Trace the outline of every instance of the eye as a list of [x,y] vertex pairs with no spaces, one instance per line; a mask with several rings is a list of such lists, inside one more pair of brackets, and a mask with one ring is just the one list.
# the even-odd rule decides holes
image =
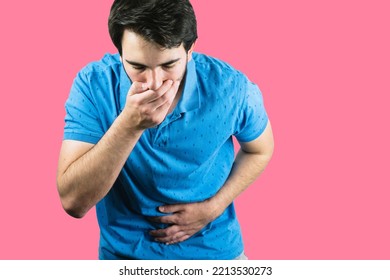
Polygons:
[[163,68],[168,69],[170,69],[174,67],[175,65],[175,63],[170,63],[172,64],[163,65]]
[[144,71],[145,69],[145,67],[143,66],[137,66],[133,65],[132,68],[139,71]]

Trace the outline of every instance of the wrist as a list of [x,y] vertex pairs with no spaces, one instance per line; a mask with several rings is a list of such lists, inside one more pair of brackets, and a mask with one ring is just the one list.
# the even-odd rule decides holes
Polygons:
[[207,205],[208,213],[210,213],[211,219],[212,220],[214,220],[220,216],[226,208],[225,204],[224,204],[219,200],[218,196],[214,196],[205,201]]
[[130,115],[129,117],[126,110],[123,110],[116,120],[117,123],[118,121],[118,125],[124,132],[125,133],[129,135],[141,135],[145,129],[143,128],[138,127],[136,122],[131,119],[133,119]]

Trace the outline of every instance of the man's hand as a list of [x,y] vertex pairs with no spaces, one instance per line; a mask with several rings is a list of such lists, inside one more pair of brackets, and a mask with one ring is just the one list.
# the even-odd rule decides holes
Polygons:
[[129,128],[137,130],[143,130],[160,124],[164,120],[175,97],[180,84],[181,83],[177,81],[168,80],[163,83],[159,89],[153,90],[148,89],[145,84],[138,82],[134,82],[131,87],[127,96],[126,104],[123,112],[128,120]]
[[223,212],[210,200],[207,201],[196,203],[160,206],[159,209],[162,213],[171,213],[171,215],[148,218],[152,221],[158,223],[168,224],[172,225],[164,229],[153,230],[149,234],[154,237],[156,241],[168,244],[172,244],[184,241],[192,236],[203,228],[209,223],[218,217]]

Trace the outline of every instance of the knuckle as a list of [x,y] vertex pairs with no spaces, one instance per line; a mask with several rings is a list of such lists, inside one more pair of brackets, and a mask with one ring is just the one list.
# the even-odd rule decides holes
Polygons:
[[151,122],[157,125],[157,124],[161,123],[162,120],[161,120],[159,116],[152,116],[151,118]]
[[163,96],[164,95],[168,92],[170,88],[169,84],[166,83],[162,85],[156,92],[157,92],[159,97]]
[[156,99],[161,97],[163,95],[163,91],[160,89],[156,90],[153,92],[154,99],[155,97]]
[[166,237],[166,232],[162,230],[160,231],[155,232],[155,236],[159,238],[163,238]]
[[141,104],[140,100],[138,99],[140,98],[133,98],[131,104],[132,102],[132,104],[134,107],[139,108]]
[[185,225],[186,221],[180,218],[182,217],[178,216],[175,216],[173,220],[174,224]]
[[161,101],[165,102],[164,103],[170,100],[169,96],[166,94],[165,94],[160,97]]
[[166,236],[172,236],[177,232],[171,227],[167,229],[166,232]]
[[183,223],[179,215],[178,215],[173,218],[173,222],[176,224],[183,224]]
[[168,219],[165,217],[161,217],[159,221],[161,222],[159,223],[168,223]]
[[140,108],[140,110],[141,114],[146,115],[150,115],[151,111],[150,108],[144,106]]

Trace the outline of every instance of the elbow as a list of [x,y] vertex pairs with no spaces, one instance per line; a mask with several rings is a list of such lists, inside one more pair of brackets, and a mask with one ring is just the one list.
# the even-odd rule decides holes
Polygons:
[[84,217],[86,215],[87,211],[88,210],[84,210],[83,207],[80,207],[80,203],[76,202],[76,201],[69,198],[62,197],[60,196],[61,203],[64,210],[67,214],[74,218],[80,219]]
[[72,196],[69,192],[64,191],[64,189],[60,183],[61,182],[57,181],[57,187],[62,207],[66,213],[72,217],[79,219],[83,218],[85,216],[88,211],[88,208],[87,210],[82,206],[83,204],[77,199],[73,197]]
[[74,218],[79,219],[83,218],[85,215],[86,214],[81,214],[83,213],[73,211],[65,210],[67,214]]
[[77,219],[81,219],[82,218],[86,215],[87,211],[82,211],[76,207],[75,207],[71,205],[65,204],[67,203],[62,202],[62,206],[65,212],[72,217]]

